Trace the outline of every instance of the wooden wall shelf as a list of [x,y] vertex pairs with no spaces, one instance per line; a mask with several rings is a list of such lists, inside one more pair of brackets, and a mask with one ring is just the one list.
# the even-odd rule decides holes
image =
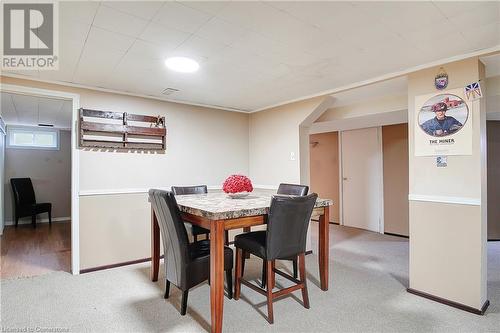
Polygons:
[[133,114],[113,112],[93,110],[81,108],[79,114],[79,136],[80,147],[107,148],[141,150],[165,150],[166,146],[166,137],[165,118],[158,116],[149,116]]

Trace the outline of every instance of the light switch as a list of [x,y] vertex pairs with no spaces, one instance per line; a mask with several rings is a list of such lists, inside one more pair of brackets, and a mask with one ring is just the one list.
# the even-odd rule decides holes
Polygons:
[[290,161],[295,161],[296,159],[295,152],[290,152]]

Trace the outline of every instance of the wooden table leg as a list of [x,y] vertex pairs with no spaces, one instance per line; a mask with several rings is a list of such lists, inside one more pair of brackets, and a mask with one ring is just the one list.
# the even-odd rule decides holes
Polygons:
[[211,315],[211,333],[222,333],[224,294],[224,221],[212,220],[210,230],[210,293]]
[[319,261],[320,281],[321,289],[325,291],[329,290],[328,289],[329,271],[329,207],[325,207],[323,213],[319,219]]
[[[251,232],[251,227],[244,227],[243,230],[243,232]],[[249,252],[245,252],[245,259],[249,259],[250,258],[250,254]]]
[[160,232],[158,222],[155,213],[153,209],[151,209],[151,264],[150,277],[153,282],[158,280],[159,267],[160,255]]

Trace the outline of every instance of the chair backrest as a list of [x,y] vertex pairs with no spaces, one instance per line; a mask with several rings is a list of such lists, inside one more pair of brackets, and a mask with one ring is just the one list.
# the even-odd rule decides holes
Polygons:
[[169,191],[151,189],[149,192],[149,199],[156,216],[160,230],[163,243],[165,265],[166,271],[166,276],[168,280],[179,287],[186,279],[184,267],[190,262],[188,247],[188,236],[181,217],[180,212],[174,194]]
[[176,195],[198,194],[204,194],[208,193],[207,186],[205,185],[200,185],[196,186],[182,186],[184,187],[178,186],[172,186],[172,192]]
[[288,259],[297,255],[305,252],[306,240],[307,231],[313,209],[318,195],[314,193],[307,196],[272,196],[268,217],[266,253],[267,260],[282,259]]
[[20,206],[29,205],[36,203],[35,195],[32,183],[30,178],[11,178],[10,181],[12,189],[14,195],[14,199],[16,206]]
[[308,194],[309,187],[304,185],[291,184],[281,183],[278,189],[277,194],[289,195],[304,196]]

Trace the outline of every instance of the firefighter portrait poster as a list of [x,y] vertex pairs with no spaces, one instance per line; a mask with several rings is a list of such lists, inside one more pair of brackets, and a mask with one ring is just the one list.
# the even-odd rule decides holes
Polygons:
[[417,96],[415,100],[415,127],[414,131],[415,147],[415,156],[436,156],[459,155],[472,155],[472,118],[471,105],[467,103],[463,95],[463,89],[455,89],[435,94]]

